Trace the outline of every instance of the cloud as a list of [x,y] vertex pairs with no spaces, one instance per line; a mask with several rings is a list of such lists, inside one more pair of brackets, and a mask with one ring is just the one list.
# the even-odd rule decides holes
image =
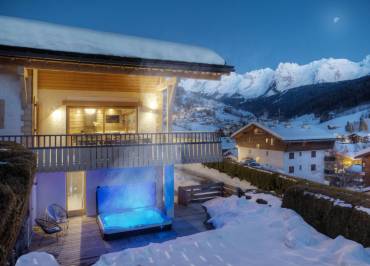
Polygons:
[[334,17],[333,20],[333,21],[335,24],[338,23],[340,21],[340,17],[336,16],[338,17]]

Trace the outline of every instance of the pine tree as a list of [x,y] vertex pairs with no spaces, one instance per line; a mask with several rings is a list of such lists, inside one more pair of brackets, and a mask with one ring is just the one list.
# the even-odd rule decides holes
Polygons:
[[361,117],[360,120],[359,130],[362,131],[368,131],[368,127],[367,123],[363,117]]
[[348,121],[347,122],[347,123],[345,127],[345,130],[348,132],[352,133],[354,131],[354,127],[353,124]]

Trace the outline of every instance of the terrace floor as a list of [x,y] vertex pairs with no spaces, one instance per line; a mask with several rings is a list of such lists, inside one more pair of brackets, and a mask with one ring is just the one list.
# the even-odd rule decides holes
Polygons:
[[175,206],[175,218],[173,223],[172,230],[126,237],[121,239],[106,241],[102,239],[100,233],[95,217],[75,217],[70,219],[69,229],[67,234],[59,238],[57,243],[55,236],[46,236],[41,242],[40,240],[43,234],[39,232],[35,232],[31,246],[31,251],[44,251],[53,255],[61,265],[90,265],[96,262],[102,254],[113,252],[129,248],[144,246],[152,242],[157,243],[173,239],[179,237],[193,234],[207,230],[203,223],[206,218],[206,214],[200,204],[191,204],[187,207],[179,206]]

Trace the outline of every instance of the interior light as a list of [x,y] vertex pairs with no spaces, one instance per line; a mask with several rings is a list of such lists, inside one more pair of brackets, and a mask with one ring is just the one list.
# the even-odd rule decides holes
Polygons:
[[91,115],[95,114],[96,113],[96,109],[94,108],[86,108],[85,111],[86,114]]

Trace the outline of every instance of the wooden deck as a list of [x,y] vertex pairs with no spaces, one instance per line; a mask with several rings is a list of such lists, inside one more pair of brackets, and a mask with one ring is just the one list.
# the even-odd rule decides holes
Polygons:
[[175,211],[175,219],[173,223],[173,227],[171,231],[157,232],[128,237],[116,240],[108,241],[104,241],[101,237],[98,226],[94,217],[76,217],[70,219],[70,226],[67,234],[61,237],[57,243],[55,237],[46,237],[40,243],[41,233],[35,231],[31,247],[31,251],[44,251],[53,254],[60,264],[68,266],[75,265],[90,265],[97,261],[102,254],[118,251],[129,248],[144,246],[154,242],[157,243],[167,241],[179,237],[193,234],[207,230],[203,223],[206,219],[206,215],[200,204],[191,204],[186,207],[180,206],[176,206]]

